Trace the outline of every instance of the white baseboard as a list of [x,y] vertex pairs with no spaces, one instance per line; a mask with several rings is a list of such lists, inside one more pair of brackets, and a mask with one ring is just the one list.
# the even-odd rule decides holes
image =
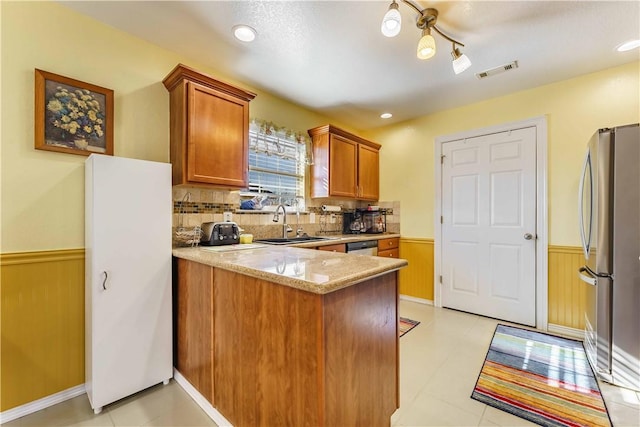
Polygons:
[[185,391],[205,412],[218,426],[233,427],[233,425],[221,414],[212,406],[210,402],[205,399],[188,381],[184,376],[182,376],[178,370],[174,368],[174,379]]
[[584,330],[573,328],[568,327],[549,323],[547,326],[547,331],[554,334],[560,335],[577,340],[584,341]]
[[45,397],[19,406],[0,413],[0,425],[49,407],[73,398],[81,395],[85,393],[85,387],[84,383],[79,385]]
[[400,300],[404,300],[432,306],[434,305],[433,301],[431,300],[424,299],[410,296],[401,294],[399,296]]

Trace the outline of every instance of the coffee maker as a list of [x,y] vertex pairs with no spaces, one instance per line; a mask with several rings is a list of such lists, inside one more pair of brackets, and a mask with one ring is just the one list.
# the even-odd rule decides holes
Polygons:
[[383,209],[372,211],[365,209],[357,209],[352,212],[345,212],[343,215],[343,234],[376,234],[386,232],[386,211]]
[[345,231],[345,234],[358,234],[364,230],[364,223],[361,214],[358,212],[354,212],[351,218],[347,221],[343,221],[343,224],[348,225],[348,230]]

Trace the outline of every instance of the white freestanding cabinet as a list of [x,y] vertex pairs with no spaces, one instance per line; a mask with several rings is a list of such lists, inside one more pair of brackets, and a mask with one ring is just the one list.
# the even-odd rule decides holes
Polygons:
[[85,162],[85,369],[86,390],[94,412],[99,413],[105,405],[161,382],[168,383],[172,375],[171,231],[172,205],[171,164],[91,154]]

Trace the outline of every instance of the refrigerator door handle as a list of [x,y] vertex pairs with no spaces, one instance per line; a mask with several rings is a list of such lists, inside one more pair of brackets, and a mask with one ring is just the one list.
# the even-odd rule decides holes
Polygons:
[[581,176],[579,183],[578,207],[579,221],[580,234],[582,246],[583,251],[585,255],[585,259],[588,259],[589,253],[589,248],[587,243],[586,238],[584,227],[584,200],[583,202],[584,194],[584,182],[586,175],[587,168],[589,163],[590,152],[588,150],[585,156],[582,169]]
[[[593,286],[597,286],[597,278],[591,274],[589,270],[585,267],[581,267],[580,269],[579,267],[579,275],[580,279],[588,284]],[[586,275],[584,274],[582,273],[586,273]]]

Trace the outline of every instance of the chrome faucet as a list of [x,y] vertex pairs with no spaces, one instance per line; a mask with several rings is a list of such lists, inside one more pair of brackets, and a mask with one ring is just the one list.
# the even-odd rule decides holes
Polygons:
[[300,203],[298,198],[296,198],[296,237],[301,237],[306,236],[306,234],[303,229],[300,225],[300,208],[299,203]]
[[282,208],[283,216],[283,233],[282,237],[286,239],[288,237],[287,233],[293,231],[291,227],[287,224],[286,219],[286,209],[284,205],[283,204],[279,204],[276,209],[274,214],[273,221],[274,222],[278,222],[279,220],[279,212],[280,208]]

